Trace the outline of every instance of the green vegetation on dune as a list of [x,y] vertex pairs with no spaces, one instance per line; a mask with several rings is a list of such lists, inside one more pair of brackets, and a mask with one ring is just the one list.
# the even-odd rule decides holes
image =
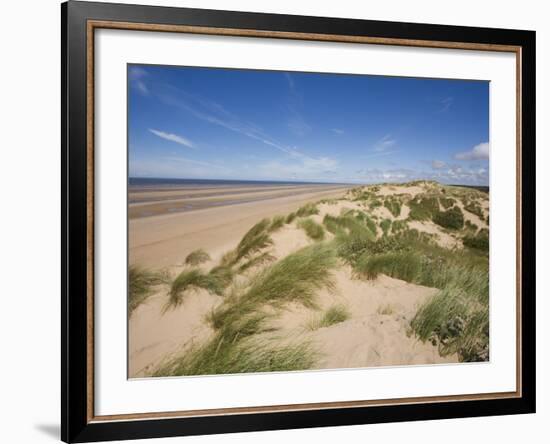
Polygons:
[[301,207],[296,211],[296,215],[299,217],[304,217],[319,214],[319,209],[318,209],[316,204],[312,203],[308,203]]
[[316,330],[320,328],[330,327],[331,326],[345,321],[350,318],[350,314],[348,310],[344,305],[338,304],[339,305],[334,305],[327,309],[323,315],[319,318],[315,318],[310,321],[306,327],[310,330]]
[[441,212],[437,212],[433,217],[433,222],[445,228],[453,230],[458,230],[463,228],[464,222],[464,217],[462,212],[459,207],[453,207],[448,210]]
[[464,225],[464,227],[466,230],[475,232],[478,230],[478,226],[470,221],[469,220],[465,220]]
[[225,337],[217,335],[214,339],[199,347],[192,348],[184,355],[177,356],[164,362],[153,372],[153,376],[211,375],[216,374],[231,374],[302,370],[311,368],[318,359],[318,354],[309,343],[304,343],[276,346],[268,342],[250,338],[246,338],[230,343]]
[[487,256],[473,251],[453,252],[429,242],[422,241],[415,235],[404,234],[397,236],[384,237],[366,244],[362,252],[349,259],[356,277],[366,279],[374,279],[382,274],[416,284],[439,289],[438,293],[420,308],[411,323],[412,330],[424,341],[429,340],[438,345],[441,354],[457,353],[462,361],[486,360],[488,356],[488,265]]
[[[440,204],[442,205],[444,209],[448,209],[455,205],[456,201],[453,199],[452,198],[440,197],[439,200]],[[444,190],[445,189],[441,190],[444,191]]]
[[275,216],[272,220],[268,228],[267,229],[268,232],[273,232],[278,230],[284,226],[285,222],[285,216]]
[[484,220],[484,214],[482,209],[481,206],[474,201],[470,201],[464,204],[464,210],[465,210],[477,216],[482,220]]
[[228,296],[221,305],[212,311],[209,320],[216,332],[213,338],[201,346],[194,348],[163,363],[154,372],[154,376],[212,374],[271,371],[285,371],[311,368],[317,358],[317,353],[308,343],[280,346],[276,347],[253,336],[271,329],[266,322],[271,316],[265,309],[270,306],[276,308],[288,302],[297,302],[309,307],[315,307],[315,293],[324,288],[333,289],[333,278],[330,270],[337,264],[334,250],[328,245],[320,243],[302,249],[271,265],[251,279],[249,286],[241,292],[237,291]]
[[392,221],[389,219],[383,219],[380,223],[380,228],[382,229],[384,236],[388,235],[389,231],[390,230],[392,225]]
[[482,229],[475,235],[466,235],[462,240],[464,245],[470,248],[481,250],[487,252],[489,251],[489,237],[488,230]]
[[433,215],[439,212],[439,204],[437,198],[433,197],[422,197],[416,196],[415,198],[409,201],[410,212],[409,215],[409,219],[414,220],[422,221],[431,219]]
[[394,197],[385,198],[384,205],[390,212],[394,217],[399,217],[399,216],[401,212],[401,201],[398,199]]
[[186,292],[193,291],[200,289],[206,289],[210,294],[222,295],[224,290],[232,280],[232,273],[230,267],[224,266],[214,268],[210,273],[205,273],[201,270],[196,268],[182,271],[172,282],[169,294],[169,301],[164,309],[175,308],[182,304]]
[[405,231],[408,229],[408,225],[406,221],[402,220],[393,220],[391,228],[392,234],[397,234]]
[[131,265],[128,270],[128,305],[129,315],[131,316],[134,310],[141,304],[146,301],[148,297],[152,295],[152,287],[166,282],[166,278],[163,274],[151,271],[135,265]]
[[298,222],[298,227],[303,229],[310,238],[314,240],[320,240],[324,239],[325,233],[323,227],[311,219],[303,219]]
[[[210,293],[223,296],[222,302],[214,308],[206,318],[214,333],[206,343],[194,346],[160,364],[154,372],[154,376],[191,375],[301,370],[313,367],[321,356],[311,343],[281,342],[268,333],[278,329],[272,321],[289,304],[300,304],[308,308],[318,309],[317,293],[322,290],[334,291],[334,278],[332,270],[340,264],[350,265],[355,279],[374,280],[381,274],[415,284],[438,289],[437,293],[420,307],[410,324],[411,331],[423,341],[429,341],[438,346],[442,355],[457,353],[461,361],[488,360],[488,230],[477,230],[476,226],[467,221],[455,200],[466,198],[473,200],[477,191],[422,182],[417,183],[427,190],[413,198],[409,195],[377,197],[378,187],[359,187],[349,191],[348,198],[364,203],[354,204],[363,209],[344,210],[337,216],[326,214],[321,225],[308,216],[319,214],[318,202],[304,205],[294,213],[260,221],[245,234],[235,249],[225,254],[218,265],[208,272],[195,268],[185,269],[172,282],[167,307],[180,306],[188,292],[203,288]],[[368,209],[383,205],[396,217],[400,215],[403,203],[410,207],[409,220],[432,221],[445,229],[450,236],[463,241],[464,249],[446,249],[437,244],[437,236],[409,228],[408,221],[384,219],[369,213]],[[271,233],[296,220],[296,226],[317,242],[278,260],[271,253]],[[330,326],[346,321],[351,316],[345,306],[335,305],[311,320],[307,327],[311,330]],[[188,255],[188,265],[195,266],[210,259],[202,249]],[[334,235],[334,239],[327,242],[325,230]],[[391,312],[390,308],[381,308],[383,315]],[[376,238],[381,229],[383,235]]]
[[199,249],[192,252],[186,257],[185,262],[186,265],[190,265],[195,266],[208,261],[211,259],[208,253],[202,249]]
[[267,232],[267,230],[270,225],[269,219],[263,219],[251,228],[244,236],[239,243],[236,249],[236,260],[247,257],[273,244],[273,242]]
[[238,271],[241,273],[251,268],[258,266],[264,265],[275,260],[275,257],[268,252],[264,252],[256,256],[255,256],[248,260],[238,267]]
[[285,219],[285,223],[288,224],[292,223],[296,217],[296,213],[292,212],[287,215]]

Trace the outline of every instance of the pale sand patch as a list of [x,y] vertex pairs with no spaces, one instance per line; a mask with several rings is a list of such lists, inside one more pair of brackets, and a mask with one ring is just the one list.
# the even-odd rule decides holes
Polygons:
[[[344,266],[335,272],[336,292],[322,291],[317,296],[320,310],[311,310],[297,304],[290,304],[272,324],[279,330],[266,336],[282,342],[309,342],[322,354],[315,368],[348,368],[393,365],[428,364],[451,362],[458,362],[457,355],[439,356],[438,349],[430,343],[423,343],[408,333],[409,325],[419,306],[438,290],[408,283],[382,275],[374,281],[362,281],[352,277],[350,267]],[[350,314],[350,318],[344,322],[312,331],[307,327],[322,316],[324,311],[336,304],[344,305]]]
[[420,186],[411,186],[407,187],[397,186],[381,186],[379,191],[375,194],[382,196],[400,195],[405,194],[410,194],[414,198],[418,194],[426,192],[426,189]]
[[462,247],[462,242],[449,234],[441,230],[438,225],[430,221],[409,221],[408,224],[409,228],[418,230],[418,231],[436,235],[436,242],[442,247],[450,249]]
[[144,303],[135,309],[129,321],[128,329],[129,365],[129,377],[142,377],[160,363],[163,358],[190,346],[204,343],[213,331],[203,318],[222,301],[221,297],[212,295],[203,289],[187,293],[183,302],[180,306],[162,313],[164,306],[168,300],[168,288],[152,296]]
[[372,212],[371,213],[377,216],[382,219],[389,219],[392,221],[396,219],[392,214],[387,208],[383,206],[379,206],[370,211]]
[[314,242],[308,237],[303,229],[297,228],[295,224],[290,225],[286,225],[279,230],[271,234],[273,241],[273,247],[269,252],[278,259],[285,257],[290,254],[295,252],[306,246]]
[[410,212],[410,208],[408,205],[402,204],[401,209],[400,215],[395,219],[398,220],[404,220],[408,219]]
[[360,202],[356,202],[344,200],[340,200],[335,203],[330,204],[324,203],[318,205],[317,207],[319,210],[319,214],[317,215],[320,219],[322,221],[325,215],[329,215],[335,217],[339,216],[347,210],[357,210],[366,212],[365,208]]

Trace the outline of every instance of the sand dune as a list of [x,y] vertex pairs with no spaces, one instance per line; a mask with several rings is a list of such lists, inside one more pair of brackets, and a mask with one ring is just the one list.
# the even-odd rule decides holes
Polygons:
[[[316,306],[307,307],[295,301],[269,309],[272,314],[267,331],[257,334],[257,339],[272,344],[308,343],[318,351],[320,357],[312,367],[320,369],[447,363],[460,362],[458,353],[440,354],[440,348],[431,341],[422,342],[411,330],[411,322],[422,306],[438,293],[438,289],[411,283],[382,274],[371,280],[359,278],[348,263],[340,260],[333,270],[334,286],[317,291],[315,295]],[[186,268],[182,263],[191,251],[202,247],[212,258],[199,267],[206,271],[217,265],[224,253],[235,248],[245,233],[261,219],[287,214],[310,202],[315,202],[319,213],[307,216],[321,226],[325,216],[339,217],[349,211],[371,215],[377,221],[376,238],[382,238],[380,223],[383,219],[403,222],[411,230],[426,233],[443,248],[458,251],[464,248],[461,240],[465,232],[445,229],[430,220],[411,220],[408,202],[414,195],[432,192],[433,184],[416,184],[403,187],[396,185],[378,187],[377,198],[388,196],[406,196],[397,219],[385,206],[369,207],[368,203],[354,198],[347,189],[331,188],[315,189],[282,196],[279,188],[271,190],[243,190],[245,195],[262,194],[262,200],[172,214],[132,219],[130,223],[130,263],[158,269],[167,268],[173,277]],[[216,332],[206,318],[225,301],[227,296],[214,295],[203,289],[193,289],[186,294],[184,303],[165,312],[168,296],[169,285],[157,285],[151,296],[133,312],[129,322],[129,377],[149,377],[161,362],[200,346],[215,338]],[[269,233],[272,243],[260,251],[270,254],[275,263],[308,246],[318,243],[307,235],[298,218]],[[330,307],[346,307],[347,317],[333,325],[312,327]],[[233,285],[239,290],[247,287],[256,274],[269,265],[263,264],[236,275]],[[480,230],[488,225],[478,217],[463,211],[465,220],[475,221]],[[488,214],[487,198],[473,193],[473,198]],[[322,242],[331,242],[335,235],[326,230]],[[459,195],[455,204],[463,209]],[[328,202],[318,203],[325,198],[337,198]],[[223,192],[234,193],[237,189],[227,189]]]

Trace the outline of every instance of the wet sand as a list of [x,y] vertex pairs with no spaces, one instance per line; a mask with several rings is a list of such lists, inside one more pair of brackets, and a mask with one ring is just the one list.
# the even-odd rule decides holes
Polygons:
[[315,202],[324,198],[335,198],[343,196],[351,186],[323,185],[238,186],[162,188],[153,189],[145,187],[138,189],[131,189],[129,195],[129,263],[148,267],[159,268],[180,265],[189,253],[199,248],[205,249],[214,260],[235,246],[249,228],[264,217],[272,217],[279,214],[285,215],[297,209],[308,202]]

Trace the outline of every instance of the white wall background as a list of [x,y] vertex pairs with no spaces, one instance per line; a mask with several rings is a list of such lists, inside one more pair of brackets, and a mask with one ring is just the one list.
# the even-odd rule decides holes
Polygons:
[[[0,414],[0,441],[8,443],[34,443],[55,442],[59,436],[60,310],[60,228],[60,99],[60,16],[58,0],[28,0],[23,2],[3,2],[0,32],[0,235]],[[548,222],[550,211],[542,205],[549,201],[542,192],[550,189],[550,175],[545,171],[550,164],[550,131],[547,123],[550,118],[550,38],[549,13],[544,2],[535,0],[511,1],[505,0],[445,2],[434,0],[367,2],[352,1],[241,0],[129,1],[118,2],[356,18],[525,29],[537,30],[537,194],[538,212],[537,291],[538,411],[536,415],[359,426],[168,439],[151,441],[157,443],[254,443],[307,442],[328,443],[401,442],[429,444],[476,442],[545,442],[548,438],[548,423],[550,419],[550,384],[546,375],[550,374],[550,324],[544,322],[550,307],[547,296],[550,292],[550,284],[542,279],[548,267],[549,232],[543,228]]]

